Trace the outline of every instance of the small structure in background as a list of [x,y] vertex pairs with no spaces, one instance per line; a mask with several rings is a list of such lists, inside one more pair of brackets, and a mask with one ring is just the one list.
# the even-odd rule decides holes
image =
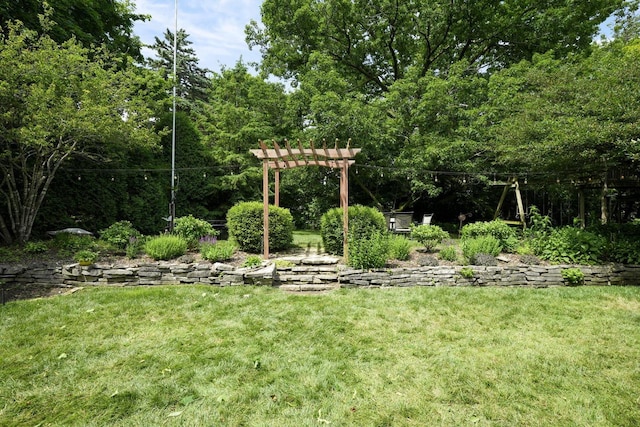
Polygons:
[[422,225],[431,225],[431,222],[434,214],[424,214],[423,216]]
[[410,233],[410,228],[412,223],[413,217],[413,212],[382,212],[386,220],[388,230],[393,233]]
[[50,231],[46,231],[48,235],[53,236],[64,233],[78,235],[84,235],[93,236],[93,233],[83,229],[73,227],[75,228],[67,228],[59,230]]

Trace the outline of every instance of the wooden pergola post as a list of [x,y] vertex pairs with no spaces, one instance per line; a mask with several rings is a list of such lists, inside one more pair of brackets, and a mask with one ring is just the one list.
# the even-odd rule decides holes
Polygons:
[[269,179],[268,175],[269,169],[268,164],[268,160],[265,159],[263,162],[263,255],[266,260],[269,256]]
[[351,148],[349,139],[346,148],[338,148],[338,141],[336,140],[335,148],[329,149],[323,141],[323,148],[316,148],[311,140],[309,148],[304,148],[299,140],[296,148],[292,148],[287,139],[282,149],[277,142],[273,142],[274,148],[270,149],[263,141],[259,141],[260,149],[250,150],[255,156],[263,160],[263,193],[264,215],[264,242],[263,246],[265,259],[269,258],[269,221],[268,217],[269,211],[269,180],[268,173],[270,168],[275,169],[275,206],[279,206],[280,176],[280,170],[303,166],[323,166],[341,170],[340,191],[340,204],[343,209],[343,248],[345,260],[348,260],[348,167],[355,162],[354,158],[362,150],[358,148]]
[[340,203],[343,210],[343,256],[346,262],[348,262],[348,223],[349,225],[348,216],[348,170],[349,164],[345,158],[341,167],[340,194]]

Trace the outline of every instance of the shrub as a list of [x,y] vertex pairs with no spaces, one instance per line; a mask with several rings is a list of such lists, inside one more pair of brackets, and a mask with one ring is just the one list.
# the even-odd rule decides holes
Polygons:
[[440,227],[436,225],[420,225],[411,227],[411,238],[419,242],[429,252],[433,251],[437,245],[441,243],[444,239],[449,238],[449,234]]
[[115,223],[103,230],[99,232],[100,240],[104,241],[117,249],[124,250],[130,244],[131,238],[141,238],[141,233],[133,227],[131,222],[124,220]]
[[182,237],[173,235],[162,235],[160,236],[152,237],[145,243],[144,247],[145,253],[155,260],[168,260],[176,258],[185,254],[187,249],[187,242]]
[[256,255],[249,255],[245,260],[242,265],[242,267],[246,267],[250,268],[260,266],[262,263],[262,259],[260,256]]
[[497,220],[484,222],[477,222],[468,224],[463,227],[461,233],[461,238],[464,239],[475,238],[483,236],[491,236],[498,240],[502,249],[508,252],[513,252],[516,248],[518,243],[518,239],[516,231],[503,221]]
[[80,250],[74,254],[74,259],[79,263],[82,265],[88,265],[92,264],[96,261],[98,257],[98,253],[90,250]]
[[538,265],[540,264],[540,260],[535,255],[525,254],[520,257],[520,261],[524,264],[529,265]]
[[462,251],[465,258],[470,264],[475,264],[477,255],[482,254],[490,255],[495,257],[500,253],[502,249],[499,241],[495,237],[488,235],[472,238],[468,238],[462,241]]
[[186,240],[190,248],[195,248],[197,245],[200,238],[204,236],[217,236],[218,232],[211,224],[204,220],[196,218],[192,215],[176,218],[174,226],[174,233]]
[[456,261],[457,257],[457,252],[455,247],[453,246],[447,246],[443,248],[442,248],[439,253],[439,257],[444,260],[454,262],[452,261]]
[[572,227],[565,227],[558,229],[554,229],[547,235],[542,235],[533,239],[531,243],[537,256],[556,263],[582,264],[588,265],[597,263],[604,255],[607,244],[606,239],[592,232]]
[[144,250],[145,240],[144,236],[136,237],[131,236],[125,250],[126,256],[131,259],[135,258]]
[[[386,234],[386,221],[383,214],[373,208],[357,205],[348,207],[349,231],[350,240],[367,239],[375,233]],[[343,208],[333,208],[326,212],[321,218],[321,234],[324,247],[326,252],[336,255],[343,255]]]
[[474,272],[471,268],[467,267],[463,267],[459,272],[460,276],[467,279],[472,279],[474,276]]
[[95,244],[94,238],[92,236],[82,235],[78,235],[67,233],[60,233],[55,235],[51,245],[53,248],[57,249],[60,255],[64,256],[68,255],[70,256],[76,252],[85,249],[90,249],[94,248]]
[[640,264],[640,246],[637,241],[629,238],[618,238],[618,239],[610,243],[606,252],[607,256],[607,260],[625,264]]
[[[229,232],[229,237],[237,242],[241,250],[254,253],[262,252],[263,248],[263,204],[259,202],[241,202],[232,207],[227,214],[227,224]],[[271,205],[269,207],[269,249],[275,251],[285,249],[291,246],[293,239],[293,218],[289,210]]]
[[411,251],[411,243],[408,239],[403,236],[397,235],[392,235],[388,237],[389,258],[401,261],[405,261],[409,259]]
[[37,241],[31,242],[31,241],[26,243],[23,249],[24,252],[27,253],[31,254],[47,252],[48,248],[47,244],[45,242],[41,241]]
[[569,268],[561,271],[561,274],[564,280],[566,280],[569,284],[574,285],[579,285],[584,284],[584,273],[578,268]]
[[350,233],[349,242],[349,254],[348,265],[358,269],[366,269],[383,268],[387,262],[389,250],[389,240],[385,233],[377,231],[371,234],[367,237],[358,236]]
[[219,241],[221,242],[207,243],[201,243],[200,248],[200,252],[203,259],[216,262],[228,260],[232,258],[235,252],[236,248],[235,244],[231,241]]

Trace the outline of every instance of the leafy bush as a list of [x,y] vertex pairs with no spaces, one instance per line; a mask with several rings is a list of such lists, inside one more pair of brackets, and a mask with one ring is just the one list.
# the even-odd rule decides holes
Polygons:
[[587,230],[571,227],[565,227],[558,229],[554,229],[547,235],[542,235],[533,239],[531,243],[536,255],[543,259],[556,263],[564,263],[589,265],[597,263],[603,256],[607,246],[607,242],[605,238]]
[[474,272],[471,268],[467,267],[463,267],[459,272],[460,276],[467,279],[472,279],[474,276]]
[[207,243],[201,243],[200,248],[200,252],[203,259],[211,261],[218,262],[228,260],[232,258],[235,252],[236,248],[235,244],[231,241],[219,241],[221,242]]
[[541,263],[540,262],[539,258],[534,255],[526,254],[525,254],[520,257],[520,261],[524,264],[529,265],[538,265]]
[[[349,231],[349,240],[367,239],[375,233],[386,234],[386,221],[383,214],[373,208],[357,205],[348,207]],[[336,255],[343,255],[343,208],[333,208],[326,212],[321,218],[321,234],[324,247],[326,252]]]
[[260,256],[256,255],[249,255],[245,260],[242,265],[242,267],[248,267],[250,268],[260,266],[262,263],[262,259]]
[[566,280],[569,284],[574,285],[579,285],[584,284],[584,273],[578,268],[569,268],[561,271],[561,274],[564,280]]
[[125,250],[126,256],[131,259],[135,258],[143,251],[146,239],[142,236],[138,237],[131,236]]
[[388,238],[389,258],[401,261],[405,261],[409,259],[411,251],[411,243],[408,239],[403,236],[399,235],[389,235]]
[[53,248],[57,249],[60,255],[64,256],[69,255],[69,256],[78,251],[85,249],[91,249],[95,247],[95,241],[92,236],[82,235],[77,235],[69,233],[60,233],[55,235],[51,245]]
[[439,253],[439,257],[444,260],[453,262],[456,261],[457,257],[457,252],[455,247],[453,246],[445,246],[445,247],[441,249]]
[[98,258],[98,253],[90,250],[80,250],[74,254],[74,259],[79,263],[82,265],[89,265],[94,263]]
[[174,226],[174,233],[187,241],[189,247],[192,248],[196,247],[200,238],[204,236],[217,236],[218,232],[211,224],[204,220],[196,218],[192,215],[176,218]]
[[625,264],[640,264],[640,246],[637,240],[630,238],[618,238],[618,239],[609,243],[606,253],[606,259],[610,261]]
[[144,247],[145,253],[155,260],[168,260],[176,258],[185,254],[187,250],[187,242],[182,237],[174,235],[162,235],[160,236],[152,237],[146,242]]
[[436,225],[420,225],[411,227],[411,238],[419,242],[429,252],[433,251],[437,245],[441,243],[444,239],[449,238],[449,234],[440,227]]
[[490,255],[495,257],[501,252],[502,248],[498,239],[490,235],[485,235],[474,238],[468,238],[463,240],[461,245],[463,254],[465,258],[469,263],[474,264],[476,263],[476,257],[480,254]]
[[366,269],[383,268],[387,262],[387,258],[389,253],[389,240],[385,233],[375,231],[367,237],[362,237],[350,233],[349,242],[349,254],[348,265],[358,269]]
[[141,238],[141,233],[135,229],[130,221],[123,220],[115,223],[103,230],[99,232],[100,240],[104,241],[117,249],[124,250],[130,243],[132,238]]
[[43,253],[48,251],[48,246],[46,242],[40,241],[30,241],[25,244],[23,250],[26,253],[32,254],[39,253]]
[[[259,202],[241,202],[232,207],[227,214],[227,224],[229,232],[229,237],[237,242],[241,250],[254,253],[262,252],[263,248],[263,204]],[[271,205],[269,207],[269,249],[275,251],[285,249],[291,246],[293,239],[293,218],[289,210]]]
[[516,231],[503,221],[497,220],[484,222],[477,222],[468,224],[463,227],[461,233],[461,238],[464,239],[474,238],[484,236],[491,236],[498,240],[502,249],[508,252],[512,252],[515,250],[518,243],[518,239]]

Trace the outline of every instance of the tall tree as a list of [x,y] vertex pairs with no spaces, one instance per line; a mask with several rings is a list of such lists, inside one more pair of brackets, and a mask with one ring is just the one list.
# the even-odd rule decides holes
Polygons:
[[136,93],[134,70],[113,70],[107,65],[113,62],[110,57],[98,52],[91,52],[72,39],[60,45],[46,35],[38,36],[22,28],[12,27],[8,35],[0,40],[0,130],[0,194],[2,198],[0,222],[0,239],[7,244],[14,242],[23,243],[29,239],[39,209],[59,168],[73,156],[83,156],[101,160],[117,157],[126,145],[154,145],[159,139],[152,129],[151,113],[146,104]]
[[312,54],[321,53],[333,59],[336,68],[356,86],[367,93],[387,92],[394,82],[403,78],[410,67],[416,67],[421,75],[432,73],[445,74],[450,66],[464,59],[476,70],[500,68],[524,59],[530,59],[534,53],[553,49],[559,54],[588,48],[601,23],[623,4],[623,0],[598,0],[586,2],[576,2],[572,0],[488,0],[466,1],[434,0],[421,1],[377,0],[265,0],[261,7],[263,28],[253,21],[246,29],[248,44],[261,48],[264,70],[279,76],[296,78],[306,72]]
[[[199,60],[194,49],[190,47],[192,43],[188,38],[189,36],[184,29],[179,29],[177,33],[176,64],[177,75],[176,86],[176,94],[182,101],[183,106],[191,108],[196,101],[203,101],[207,99],[211,83],[207,75],[211,70],[199,67]],[[156,53],[156,58],[148,58],[148,63],[151,68],[159,71],[169,80],[173,80],[174,52],[174,35],[168,28],[163,35],[163,40],[156,36],[154,44],[150,46]]]
[[[8,35],[8,22],[17,20],[21,21],[26,27],[39,33],[47,33],[54,40],[60,43],[74,37],[86,47],[104,44],[114,53],[131,56],[137,60],[142,60],[141,50],[142,44],[138,37],[133,34],[134,22],[146,20],[147,16],[134,13],[134,4],[129,0],[11,0],[0,1],[0,25],[4,34]],[[38,15],[49,14],[50,19],[44,26]]]

